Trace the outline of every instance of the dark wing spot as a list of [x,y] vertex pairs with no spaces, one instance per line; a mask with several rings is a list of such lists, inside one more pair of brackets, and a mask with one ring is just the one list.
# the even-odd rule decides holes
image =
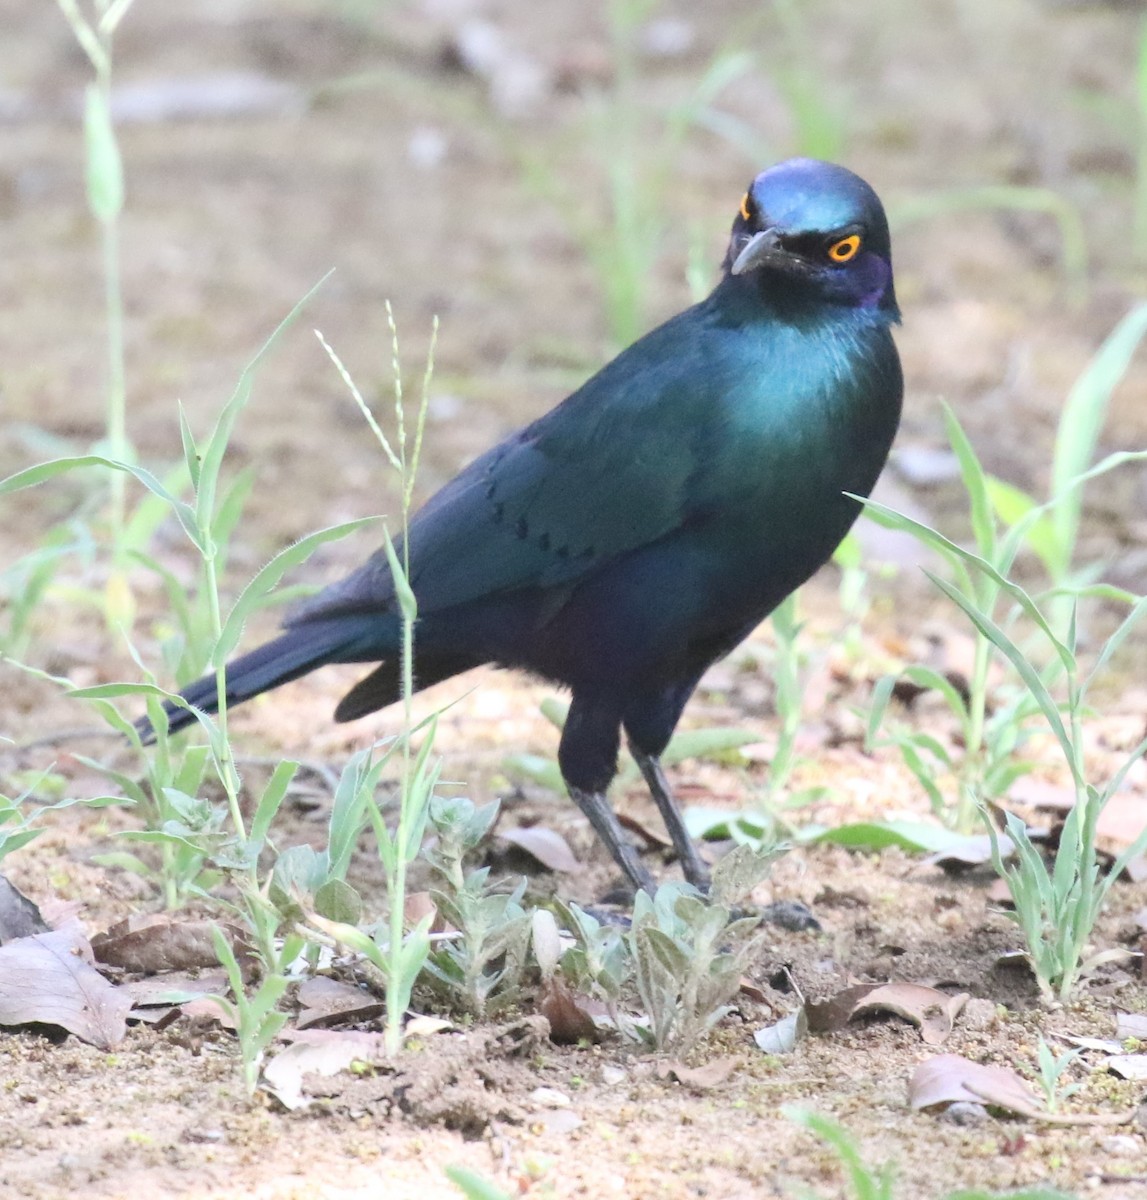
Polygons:
[[494,506],[494,519],[496,523],[500,523],[504,517],[504,503],[499,503]]
[[497,482],[490,482],[487,487],[486,492],[486,499],[492,499],[496,493],[497,489]]
[[525,516],[520,516],[516,524],[515,529],[516,535],[519,539],[524,540],[528,537],[529,532],[528,523]]
[[544,552],[549,551],[551,543],[548,533],[544,533],[539,537],[538,542],[539,548]]
[[592,545],[586,547],[578,556],[579,559],[592,559],[596,553],[595,549]]

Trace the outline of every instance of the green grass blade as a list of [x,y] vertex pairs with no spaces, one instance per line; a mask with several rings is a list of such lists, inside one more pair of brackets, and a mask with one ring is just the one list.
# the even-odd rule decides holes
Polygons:
[[1063,723],[1058,706],[1035,669],[1016,645],[992,619],[980,610],[954,587],[930,572],[925,573],[940,590],[962,609],[978,630],[1011,662],[1038,703],[1043,714],[1060,744],[1075,776],[1078,785],[1082,787],[1083,781],[1078,774],[1078,768],[1071,738]]
[[358,519],[314,532],[276,554],[244,588],[228,615],[215,649],[215,662],[224,662],[237,646],[247,619],[288,570],[306,560],[317,546],[330,541],[340,539],[377,519],[371,517]]
[[1137,346],[1147,331],[1147,305],[1147,301],[1132,309],[1106,340],[1071,389],[1059,422],[1052,468],[1050,495],[1057,501],[1051,513],[1060,568],[1053,578],[1060,578],[1069,568],[1077,536],[1082,504],[1082,494],[1072,483],[1086,469],[1093,458],[1114,389],[1125,375]]

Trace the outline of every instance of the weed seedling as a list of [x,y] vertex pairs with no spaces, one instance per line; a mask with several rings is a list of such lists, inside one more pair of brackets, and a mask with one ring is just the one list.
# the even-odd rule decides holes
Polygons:
[[706,901],[690,884],[672,882],[661,885],[652,899],[643,890],[636,894],[632,924],[626,940],[633,963],[637,990],[651,1025],[643,1034],[657,1051],[686,1052],[729,1011],[728,1003],[762,943],[759,918],[736,916],[735,907],[768,873],[777,852],[763,852],[739,845],[718,864],[713,873],[712,898]]
[[483,1017],[495,1000],[503,1005],[516,999],[527,957],[532,918],[521,903],[527,882],[523,879],[509,892],[500,884],[490,884],[488,867],[466,872],[462,860],[484,840],[497,817],[497,801],[477,809],[467,798],[433,798],[430,804],[430,823],[437,835],[437,844],[427,848],[425,855],[439,884],[431,889],[431,899],[446,922],[458,932],[440,942],[427,961],[427,974],[466,1011]]

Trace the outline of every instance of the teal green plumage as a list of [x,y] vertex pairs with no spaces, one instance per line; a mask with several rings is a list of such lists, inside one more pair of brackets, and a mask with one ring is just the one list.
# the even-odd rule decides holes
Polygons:
[[[571,793],[635,884],[649,882],[603,801],[624,727],[691,878],[704,877],[656,762],[702,672],[827,560],[858,514],[858,503],[844,493],[868,494],[886,459],[899,420],[902,380],[890,328],[898,319],[886,221],[876,194],[859,177],[831,164],[794,159],[756,177],[735,220],[721,279],[711,296],[641,338],[553,410],[471,463],[414,515],[409,534],[411,581],[419,602],[415,669],[421,687],[484,662],[530,670],[572,690],[571,714],[558,754]],[[382,662],[341,703],[335,716],[346,720],[397,700],[400,623],[387,561],[381,550],[349,578],[328,588],[292,616],[283,635],[228,668],[228,692],[235,703],[328,662]],[[208,709],[215,703],[213,679],[186,689],[188,702]],[[173,727],[194,718],[172,707]]]

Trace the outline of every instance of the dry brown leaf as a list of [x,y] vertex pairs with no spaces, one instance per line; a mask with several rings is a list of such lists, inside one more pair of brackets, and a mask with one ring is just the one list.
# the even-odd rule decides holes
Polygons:
[[589,1010],[590,998],[573,991],[559,975],[553,975],[543,981],[539,1010],[550,1024],[550,1040],[558,1044],[575,1044],[581,1041],[596,1041],[598,1037],[598,1028],[593,1016]]
[[953,995],[914,983],[896,982],[876,985],[864,984],[846,988],[828,1001],[809,1003],[808,1008],[809,1028],[814,1032],[832,1032],[842,1028],[855,1016],[864,1012],[891,1012],[920,1027],[922,1040],[928,1045],[939,1045],[949,1036],[954,1021],[968,999],[967,993]]
[[298,1029],[327,1026],[346,1021],[366,1021],[382,1015],[386,1005],[370,993],[354,986],[322,976],[306,979],[299,987],[298,998],[304,1008],[296,1024]]
[[171,972],[160,975],[147,976],[126,982],[120,986],[131,996],[133,1004],[132,1018],[146,1019],[140,1010],[153,1006],[181,1005],[193,999],[227,992],[228,983],[225,971],[220,970],[191,973]]
[[[151,915],[122,921],[92,939],[92,949],[98,961],[130,971],[145,974],[157,974],[170,971],[186,971],[217,966],[219,961],[214,949],[213,928],[217,923],[206,920],[171,920],[165,917]],[[235,926],[220,925],[230,940],[240,961],[242,934]]]
[[909,1102],[915,1110],[962,1102],[983,1104],[1047,1123],[1066,1126],[1113,1126],[1127,1123],[1135,1118],[1137,1109],[1112,1114],[1064,1114],[1047,1112],[1023,1079],[1014,1070],[974,1062],[957,1055],[947,1054],[932,1057],[919,1064],[909,1084]]
[[1039,1112],[1039,1101],[1026,1082],[1013,1069],[977,1063],[955,1054],[945,1054],[931,1057],[918,1065],[909,1084],[909,1103],[917,1110],[960,1102],[982,1103],[1023,1115],[1033,1115]]
[[216,1021],[224,1028],[233,1031],[237,1028],[233,1014],[214,996],[206,996],[180,1004],[180,1009],[185,1017],[207,1021]]
[[[929,856],[923,860],[926,865],[936,865],[948,873],[955,873],[974,867],[990,863],[992,859],[992,843],[989,834],[969,836],[953,843],[941,851]],[[997,838],[1001,855],[1006,859],[1014,852],[1012,840],[1001,833]],[[1029,829],[1029,836],[1033,832]]]
[[1117,1017],[1117,1024],[1116,1037],[1120,1042],[1133,1037],[1139,1041],[1147,1042],[1147,1014],[1123,1012],[1118,1012]]
[[385,1055],[383,1035],[358,1031],[337,1031],[313,1029],[291,1033],[291,1044],[268,1062],[263,1071],[264,1087],[290,1110],[302,1108],[311,1101],[304,1093],[304,1077],[309,1074],[328,1076],[339,1073],[356,1061],[377,1062]]
[[683,1084],[698,1090],[706,1090],[716,1087],[725,1082],[740,1064],[740,1058],[736,1056],[728,1056],[712,1060],[702,1066],[693,1068],[675,1061],[664,1062],[658,1065],[657,1075],[663,1079],[673,1077]]
[[744,996],[753,1001],[760,1004],[768,1003],[768,996],[766,992],[748,976],[742,976],[739,983],[739,994]]
[[[619,811],[616,817],[623,828],[641,838],[648,849],[667,849],[671,847],[672,843],[665,833],[649,826],[626,812]],[[677,788],[678,797],[680,800],[680,788]]]
[[564,838],[556,831],[539,825],[528,827],[519,827],[498,832],[499,839],[520,848],[550,870],[569,874],[580,871],[581,866]]
[[754,1031],[754,1040],[759,1049],[768,1054],[788,1054],[808,1035],[808,1020],[806,1010],[804,1006],[772,1025]]
[[133,1003],[129,992],[110,983],[91,966],[91,947],[76,927],[20,938],[0,948],[0,1027],[36,1023],[57,1026],[106,1051],[119,1043],[126,1033],[126,1017]]
[[1111,1072],[1125,1079],[1140,1081],[1147,1080],[1147,1054],[1122,1054],[1109,1057],[1103,1061],[1102,1066]]
[[50,926],[44,919],[36,904],[11,883],[4,875],[0,873],[0,946],[13,940],[49,931]]

